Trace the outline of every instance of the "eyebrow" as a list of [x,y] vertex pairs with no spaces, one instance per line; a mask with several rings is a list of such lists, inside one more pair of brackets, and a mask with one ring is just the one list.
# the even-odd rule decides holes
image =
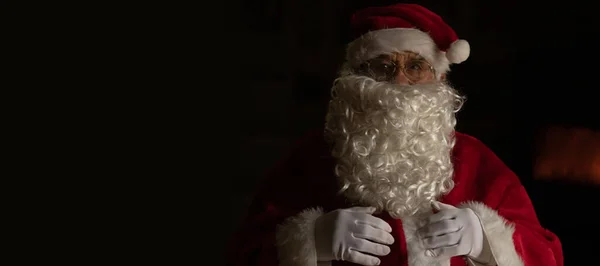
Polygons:
[[[424,57],[419,54],[410,52],[406,52],[403,54],[405,54],[407,59],[426,60]],[[379,58],[384,59],[390,60],[397,57],[392,54],[383,54],[379,56]]]
[[423,56],[417,54],[413,59],[426,60]]
[[419,54],[409,53],[407,57],[408,59],[412,59],[425,60],[425,58]]

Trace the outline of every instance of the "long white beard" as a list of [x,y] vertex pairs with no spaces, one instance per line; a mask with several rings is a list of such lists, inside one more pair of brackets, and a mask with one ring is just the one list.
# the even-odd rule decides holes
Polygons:
[[435,84],[404,86],[380,82],[364,76],[348,75],[337,79],[332,89],[332,97],[326,119],[325,132],[327,139],[333,143],[332,155],[338,160],[335,171],[342,185],[342,191],[348,199],[386,211],[394,218],[400,218],[422,214],[431,211],[431,202],[452,189],[454,185],[451,152],[455,142],[454,131],[456,122],[455,113],[462,107],[463,99],[448,84],[440,82]]

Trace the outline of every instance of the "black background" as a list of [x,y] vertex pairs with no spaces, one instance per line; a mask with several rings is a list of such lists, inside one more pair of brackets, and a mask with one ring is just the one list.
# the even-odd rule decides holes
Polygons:
[[[16,136],[7,139],[17,147],[9,155],[8,167],[17,167],[7,178],[24,184],[11,190],[19,196],[10,198],[27,205],[17,210],[33,216],[24,219],[23,247],[38,246],[40,251],[29,251],[21,258],[89,264],[98,261],[159,262],[172,263],[190,258],[203,264],[220,265],[224,261],[225,247],[239,224],[265,172],[290,151],[290,143],[307,131],[322,126],[332,80],[343,57],[350,14],[361,7],[398,3],[394,1],[356,0],[234,0],[228,1],[183,3],[150,2],[86,3],[46,2],[39,4],[2,2],[2,36],[6,69],[2,76],[7,93],[16,94],[7,98],[7,129]],[[593,2],[582,1],[556,2],[519,1],[431,0],[416,1],[442,16],[471,47],[471,58],[453,68],[448,79],[469,99],[458,116],[458,130],[481,139],[520,177],[530,194],[543,226],[555,232],[562,240],[566,265],[594,262],[596,221],[599,186],[574,182],[534,180],[531,175],[536,132],[552,124],[600,130],[597,104],[600,20]]]

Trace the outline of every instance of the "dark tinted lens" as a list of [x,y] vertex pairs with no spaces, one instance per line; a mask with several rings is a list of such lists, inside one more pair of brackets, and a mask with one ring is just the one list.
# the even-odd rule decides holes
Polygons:
[[394,76],[396,72],[397,68],[395,64],[391,62],[384,60],[378,59],[374,59],[367,62],[368,70],[368,75],[374,79],[380,81],[390,81]]

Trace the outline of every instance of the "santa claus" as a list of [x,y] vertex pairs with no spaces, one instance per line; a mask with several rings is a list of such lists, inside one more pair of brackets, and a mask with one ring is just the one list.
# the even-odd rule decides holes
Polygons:
[[459,39],[453,30],[437,15],[421,6],[413,4],[398,4],[393,6],[368,8],[354,13],[351,24],[357,35],[347,48],[347,56],[339,76],[334,82],[324,130],[310,135],[300,142],[295,152],[274,171],[254,201],[230,256],[231,265],[298,266],[359,264],[367,266],[376,265],[493,265],[506,266],[529,265],[544,266],[563,265],[561,245],[555,234],[541,227],[531,202],[518,177],[485,145],[473,137],[455,131],[456,113],[463,105],[463,97],[447,83],[445,78],[451,64],[461,63],[469,57],[469,43]]

